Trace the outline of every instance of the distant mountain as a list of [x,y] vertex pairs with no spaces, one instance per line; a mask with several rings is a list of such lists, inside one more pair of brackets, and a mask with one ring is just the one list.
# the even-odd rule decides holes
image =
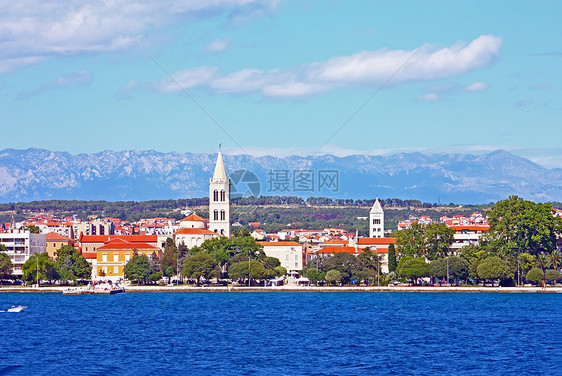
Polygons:
[[[357,155],[342,157],[328,155],[313,157],[258,157],[243,155],[225,156],[225,166],[233,181],[233,191],[242,194],[317,196],[358,199],[385,198],[416,199],[429,202],[456,203],[488,203],[514,195],[537,201],[562,201],[562,169],[546,169],[526,159],[499,150],[485,155],[404,153],[387,156]],[[140,150],[126,151],[105,151],[93,154],[72,154],[33,148],[25,150],[6,149],[0,152],[0,202],[8,202],[55,199],[68,200],[105,200],[112,201],[131,200],[172,199],[208,196],[208,182],[213,172],[217,154],[167,153]],[[244,170],[252,173],[239,173]]]

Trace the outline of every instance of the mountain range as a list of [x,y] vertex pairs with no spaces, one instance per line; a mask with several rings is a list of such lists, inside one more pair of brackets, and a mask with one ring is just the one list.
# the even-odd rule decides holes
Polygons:
[[[329,155],[300,157],[296,156],[285,157],[238,155],[225,155],[224,160],[227,172],[233,181],[233,195],[247,195],[252,194],[298,196],[304,197],[317,196],[358,199],[387,198],[414,199],[429,202],[468,204],[489,203],[514,195],[536,201],[562,201],[562,169],[547,169],[527,159],[500,150],[483,155],[402,153],[388,156],[358,155],[339,157]],[[0,202],[9,202],[58,199],[72,200],[142,201],[156,199],[174,199],[200,197],[208,197],[208,182],[213,173],[217,155],[173,152],[166,153],[149,150],[105,151],[93,154],[73,154],[34,148],[23,150],[6,149],[0,152]]]

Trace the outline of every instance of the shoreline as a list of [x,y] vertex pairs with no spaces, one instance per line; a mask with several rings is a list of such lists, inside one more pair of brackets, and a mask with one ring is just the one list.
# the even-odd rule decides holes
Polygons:
[[[194,293],[223,293],[232,292],[236,293],[259,292],[311,292],[324,293],[351,292],[361,293],[378,292],[410,292],[457,293],[461,292],[466,293],[562,293],[562,287],[547,287],[545,290],[540,287],[481,287],[475,286],[459,287],[437,286],[363,286],[334,287],[326,286],[319,287],[313,286],[309,287],[289,286],[276,286],[262,287],[256,286],[250,287],[240,286],[218,287],[173,286],[129,286],[125,287],[126,293],[167,293],[171,292]],[[70,287],[42,287],[38,288],[26,287],[16,287],[0,288],[0,293],[61,293]]]

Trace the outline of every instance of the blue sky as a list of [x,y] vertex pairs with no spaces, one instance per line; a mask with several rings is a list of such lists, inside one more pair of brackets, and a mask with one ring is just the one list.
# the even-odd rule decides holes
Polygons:
[[2,134],[0,149],[37,147],[74,153],[137,149],[186,152],[215,152],[221,142],[226,153],[247,153],[256,155],[377,154],[416,151],[428,153],[456,152],[477,154],[501,148],[533,160],[547,167],[562,167],[561,127],[562,103],[562,4],[558,1],[524,2],[502,1],[268,1],[264,0],[154,1],[24,1],[0,3],[0,103]]

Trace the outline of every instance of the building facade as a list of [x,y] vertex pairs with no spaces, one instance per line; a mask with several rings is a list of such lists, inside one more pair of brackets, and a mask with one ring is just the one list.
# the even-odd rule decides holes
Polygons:
[[11,230],[5,233],[0,233],[0,244],[3,244],[6,248],[7,255],[14,266],[12,270],[12,274],[20,279],[23,275],[22,267],[32,254],[42,253],[46,252],[46,235],[42,234],[35,234],[28,231],[20,230]]

